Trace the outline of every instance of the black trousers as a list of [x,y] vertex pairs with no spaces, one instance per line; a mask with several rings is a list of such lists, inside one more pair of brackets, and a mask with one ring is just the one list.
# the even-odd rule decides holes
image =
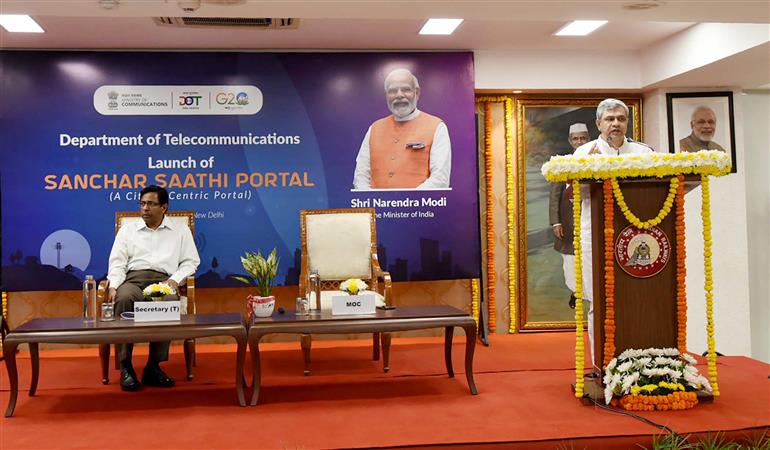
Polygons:
[[[169,275],[164,273],[150,270],[140,270],[136,271],[129,271],[125,280],[117,289],[115,304],[115,314],[118,318],[122,312],[133,311],[134,307],[134,302],[144,300],[143,289],[154,283],[165,281],[169,278]],[[163,342],[150,342],[149,349],[148,364],[156,364],[160,362],[168,360],[169,347],[170,343],[168,340]],[[131,365],[133,344],[116,344],[116,350],[121,366],[126,367]]]

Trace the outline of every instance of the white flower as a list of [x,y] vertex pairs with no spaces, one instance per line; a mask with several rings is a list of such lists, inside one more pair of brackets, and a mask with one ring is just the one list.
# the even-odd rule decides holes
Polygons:
[[648,357],[644,357],[637,359],[635,362],[635,367],[640,368],[640,369],[651,364],[652,360],[652,358]]
[[622,382],[622,393],[625,394],[631,393],[630,392],[631,387],[635,385],[639,378],[639,373],[637,372],[625,378]]
[[609,175],[628,176],[622,172],[633,171],[640,171],[639,176],[666,176],[680,173],[686,170],[698,174],[703,172],[721,175],[727,173],[730,163],[729,157],[726,153],[715,150],[703,150],[693,153],[666,154],[656,153],[612,156],[608,155],[594,155],[578,156],[568,155],[554,156],[542,166],[541,170],[547,181],[562,181],[568,179],[580,179],[605,178]]
[[685,353],[681,355],[684,359],[687,362],[694,365],[697,364],[697,360],[694,357],[687,353]]
[[613,389],[615,389],[611,386],[607,385],[605,388],[604,392],[605,402],[606,405],[609,405],[613,396]]
[[677,356],[680,354],[679,353],[678,349],[674,348],[664,348],[663,351],[664,355],[671,356]]
[[631,361],[627,361],[618,366],[617,370],[620,372],[626,372],[633,366],[633,362]]
[[[644,384],[658,384],[662,382],[681,383],[685,385],[685,390],[690,392],[698,390],[710,391],[711,387],[707,379],[700,375],[696,367],[687,361],[694,358],[679,354],[678,350],[673,348],[649,348],[644,350],[628,349],[622,353],[608,365],[606,374],[603,380],[605,385],[605,397],[628,395],[639,386],[641,378],[645,377]],[[675,389],[667,386],[663,392],[673,391]],[[643,395],[652,395],[648,392],[642,392]]]
[[659,356],[660,357],[657,357],[653,360],[655,365],[660,366],[667,366],[672,364],[675,362],[671,358]]
[[641,356],[642,356],[642,350],[632,349],[628,349],[620,354],[618,358],[620,360],[626,360],[630,358],[637,358]]

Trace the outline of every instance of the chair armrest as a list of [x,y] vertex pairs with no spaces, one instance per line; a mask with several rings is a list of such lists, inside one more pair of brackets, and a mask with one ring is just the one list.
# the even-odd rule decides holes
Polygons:
[[194,276],[187,277],[184,285],[180,287],[180,293],[185,293],[188,300],[187,307],[187,314],[193,314],[197,313],[196,305],[195,300],[195,280]]
[[107,295],[109,291],[109,280],[103,280],[98,284],[97,293],[97,303],[100,304],[105,302],[107,298]]
[[383,279],[383,295],[386,306],[391,304],[391,293],[392,285],[391,276],[389,272],[382,270],[379,264],[377,252],[372,252],[371,258],[372,264],[372,274],[373,278],[379,279]]

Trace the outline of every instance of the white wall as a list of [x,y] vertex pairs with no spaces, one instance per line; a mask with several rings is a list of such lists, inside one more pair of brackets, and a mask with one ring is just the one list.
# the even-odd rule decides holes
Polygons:
[[694,26],[643,50],[640,55],[640,72],[641,86],[647,86],[678,75],[710,64],[714,62],[763,44],[770,40],[770,25],[766,24],[724,23],[702,23]]
[[[715,337],[717,351],[729,355],[751,355],[752,335],[750,312],[748,245],[746,214],[746,181],[747,165],[745,154],[744,127],[741,92],[734,92],[737,173],[711,179],[711,202]],[[688,315],[687,338],[688,349],[696,354],[707,350],[706,320],[703,262],[703,244],[701,212],[702,191],[700,187],[685,195],[686,252]],[[658,90],[644,94],[644,105],[645,141],[659,151],[667,152],[669,146],[667,129],[666,90]],[[696,89],[703,92],[709,89]]]
[[768,228],[770,219],[770,91],[759,92],[755,91],[742,96],[743,125],[745,146],[747,206],[749,288],[751,299],[750,303],[752,339],[752,357],[770,363],[770,232]]
[[539,51],[529,50],[507,51],[474,51],[475,69],[475,89],[565,89],[569,90],[580,89],[604,90],[611,89],[640,89],[640,62],[635,53],[618,51],[608,52],[597,52],[587,49],[583,52],[569,51]]

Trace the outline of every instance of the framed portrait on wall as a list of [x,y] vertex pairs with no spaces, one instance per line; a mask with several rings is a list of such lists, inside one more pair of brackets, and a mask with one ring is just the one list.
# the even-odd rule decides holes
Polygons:
[[703,149],[724,151],[729,155],[732,167],[731,172],[736,173],[736,157],[734,123],[734,112],[732,92],[703,92],[667,93],[668,135],[670,153],[689,152],[695,152]]
[[[515,243],[517,266],[518,328],[522,330],[535,329],[563,329],[574,328],[574,261],[571,188],[565,183],[548,183],[541,173],[541,166],[553,156],[570,154],[581,144],[599,137],[599,131],[596,122],[596,108],[600,102],[610,96],[556,97],[552,96],[524,97],[516,99],[516,160],[514,180],[516,192],[516,230]],[[641,99],[614,95],[629,107],[628,137],[641,142]]]

